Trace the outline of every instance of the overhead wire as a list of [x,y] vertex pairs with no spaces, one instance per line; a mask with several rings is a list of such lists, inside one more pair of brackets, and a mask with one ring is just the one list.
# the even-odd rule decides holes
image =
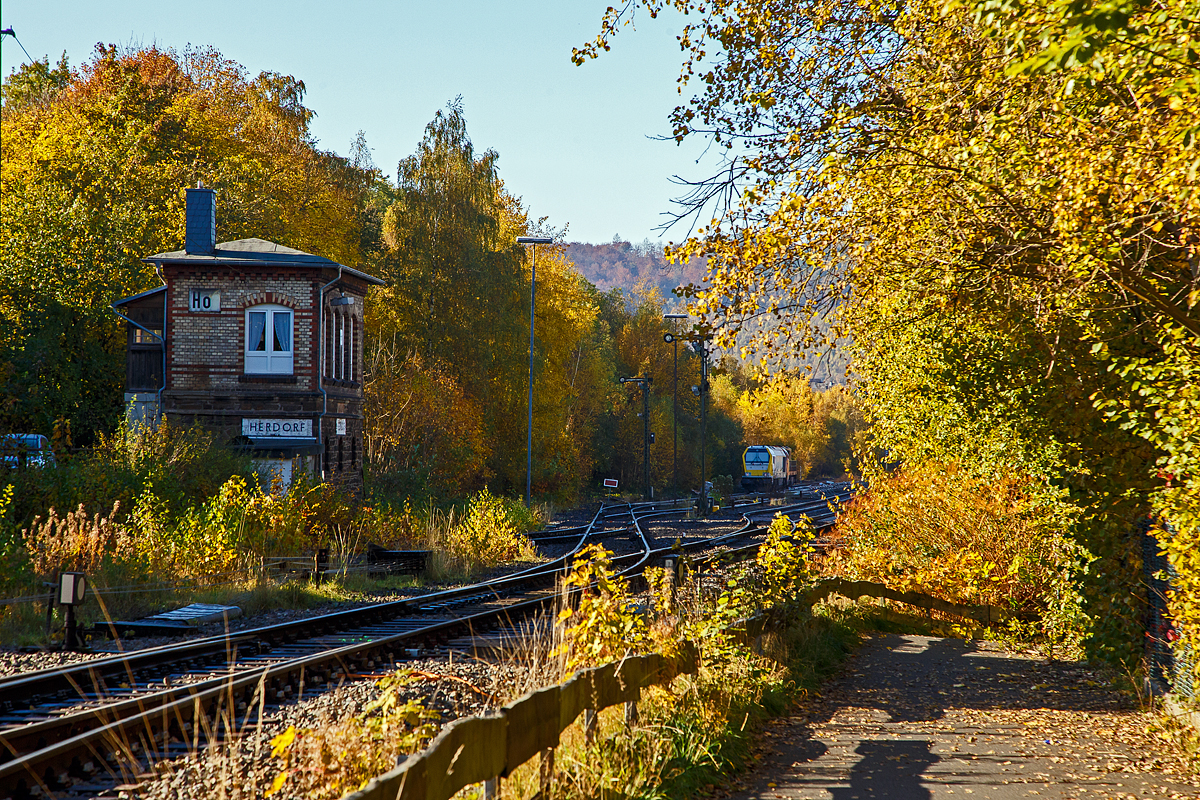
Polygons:
[[7,35],[11,36],[19,45],[31,64],[35,61],[33,58],[24,47],[17,37],[13,28],[11,27],[0,30],[0,37]]

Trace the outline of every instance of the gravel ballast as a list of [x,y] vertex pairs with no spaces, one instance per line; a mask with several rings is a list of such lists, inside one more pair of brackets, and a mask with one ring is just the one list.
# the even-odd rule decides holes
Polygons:
[[[375,680],[363,679],[348,682],[333,690],[267,712],[260,726],[252,722],[241,738],[156,766],[157,775],[128,788],[128,796],[150,800],[197,800],[224,797],[233,800],[263,797],[284,765],[271,755],[270,740],[294,725],[297,729],[315,728],[325,724],[362,715],[368,704],[380,695]],[[482,713],[507,701],[512,688],[520,683],[513,665],[465,658],[457,654],[451,657],[414,660],[397,665],[418,675],[398,692],[401,700],[419,699],[426,708],[439,712],[438,725],[458,718]],[[291,793],[287,784],[273,796],[286,800],[304,796]]]

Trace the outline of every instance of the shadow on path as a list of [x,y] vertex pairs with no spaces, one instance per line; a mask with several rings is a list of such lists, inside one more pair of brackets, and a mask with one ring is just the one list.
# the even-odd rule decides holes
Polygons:
[[792,716],[774,721],[762,734],[762,760],[732,797],[747,800],[933,800],[979,800],[1200,797],[1196,778],[1163,772],[1162,745],[1144,734],[1148,719],[1084,663],[1050,661],[1007,651],[998,644],[912,635],[877,635],[847,661],[841,673]]
[[926,768],[942,759],[930,752],[931,741],[902,740],[898,741],[865,741],[858,745],[856,752],[861,758],[849,774],[849,787],[835,787],[830,790],[833,800],[867,800],[871,798],[886,798],[890,800],[928,800],[933,795],[922,782],[922,774]]

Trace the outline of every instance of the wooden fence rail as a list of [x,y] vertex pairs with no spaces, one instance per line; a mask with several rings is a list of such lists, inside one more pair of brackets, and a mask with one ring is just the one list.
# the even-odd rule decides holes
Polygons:
[[642,688],[668,683],[679,674],[695,674],[699,665],[698,651],[688,643],[681,658],[673,659],[657,654],[642,655],[580,671],[565,683],[529,693],[501,708],[497,713],[458,719],[446,725],[425,750],[410,757],[394,769],[371,780],[364,788],[346,796],[345,800],[447,800],[464,787],[506,776],[538,754],[549,754],[558,746],[560,734],[584,712],[596,712],[621,703],[636,704]]

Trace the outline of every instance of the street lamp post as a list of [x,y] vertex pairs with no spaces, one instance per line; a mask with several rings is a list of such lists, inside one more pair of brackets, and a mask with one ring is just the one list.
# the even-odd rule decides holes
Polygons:
[[701,359],[701,376],[700,389],[701,411],[701,437],[702,441],[701,458],[701,500],[700,507],[701,516],[706,518],[709,512],[709,496],[705,470],[706,444],[706,421],[708,386],[708,367],[706,342],[704,338],[700,338],[696,341]]
[[677,496],[679,489],[678,476],[677,447],[677,437],[678,400],[677,393],[678,363],[678,340],[675,334],[677,320],[689,318],[687,314],[665,314],[663,318],[671,320],[672,332],[664,335],[664,341],[673,344],[674,355],[673,366],[673,490]]
[[643,464],[644,478],[644,499],[648,500],[652,499],[650,495],[649,463],[648,458],[651,435],[649,429],[649,410],[648,399],[651,380],[649,377],[639,378],[627,378],[623,377],[618,380],[622,385],[629,383],[640,384],[642,391],[643,407],[642,416],[644,424]]
[[701,443],[700,466],[700,477],[699,516],[706,517],[709,509],[708,492],[706,477],[706,427],[708,383],[708,352],[707,343],[712,337],[711,333],[696,332],[686,337],[689,341],[694,351],[701,357],[701,375],[700,386],[692,386],[693,393],[700,398]]
[[525,506],[531,509],[532,444],[533,412],[533,371],[534,349],[534,316],[536,289],[536,244],[551,244],[554,240],[550,237],[541,237],[519,236],[516,240],[518,244],[526,244],[533,245],[531,255],[531,286],[530,319],[529,369],[528,392],[527,443],[527,468],[525,498]]

